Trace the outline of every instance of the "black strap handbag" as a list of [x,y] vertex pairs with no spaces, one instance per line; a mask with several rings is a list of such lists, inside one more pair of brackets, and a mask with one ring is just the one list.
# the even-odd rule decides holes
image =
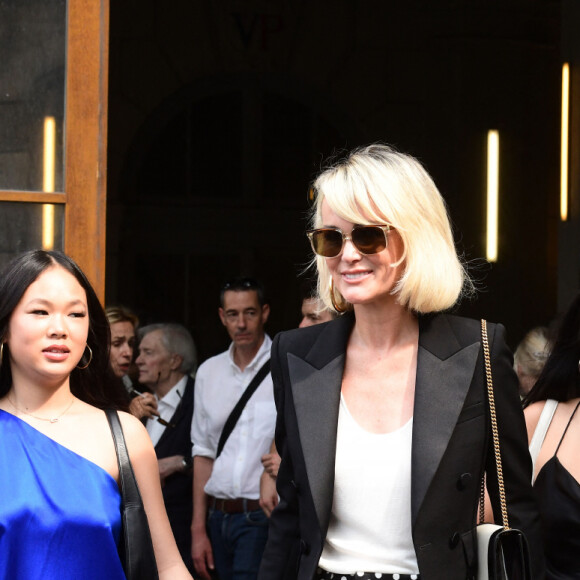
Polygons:
[[478,560],[477,580],[532,580],[529,550],[527,541],[523,532],[509,527],[505,489],[503,475],[499,436],[494,397],[492,373],[488,341],[486,320],[481,319],[481,333],[484,357],[488,400],[499,490],[501,512],[503,525],[487,524],[483,523],[484,515],[485,478],[482,482],[482,487],[480,497],[479,524],[476,529],[477,534]]
[[148,522],[142,500],[128,454],[122,428],[117,411],[112,410],[105,411],[111,429],[116,451],[119,469],[119,475],[122,499],[122,531],[119,546],[119,554],[127,580],[158,580],[157,566]]

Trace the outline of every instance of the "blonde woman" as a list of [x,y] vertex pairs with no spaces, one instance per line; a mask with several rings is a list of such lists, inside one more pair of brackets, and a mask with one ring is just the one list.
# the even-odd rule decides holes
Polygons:
[[136,329],[139,324],[139,319],[134,313],[122,306],[111,306],[106,308],[105,313],[109,322],[111,337],[110,359],[111,367],[114,373],[123,383],[126,389],[132,398],[129,404],[129,412],[141,420],[158,416],[157,400],[151,392],[140,392],[134,389],[129,373],[133,361],[136,342]]
[[520,394],[523,398],[529,393],[539,377],[550,353],[551,347],[547,327],[540,326],[532,329],[527,333],[517,347],[514,353],[514,369],[518,375]]
[[[353,152],[321,174],[315,182],[316,204],[309,236],[316,258],[320,296],[326,306],[345,313],[327,324],[281,333],[273,342],[271,363],[278,415],[275,443],[282,457],[277,480],[280,503],[272,513],[268,542],[259,576],[261,580],[287,579],[458,580],[472,577],[476,560],[474,528],[482,472],[494,470],[488,421],[479,322],[442,313],[455,305],[469,281],[457,256],[443,199],[429,175],[415,159],[382,145],[372,145]],[[527,532],[533,556],[534,578],[543,578],[538,517],[530,483],[531,466],[517,384],[501,325],[487,325],[496,387],[496,401],[511,524]],[[494,510],[499,508],[497,484],[490,478],[489,489]]]

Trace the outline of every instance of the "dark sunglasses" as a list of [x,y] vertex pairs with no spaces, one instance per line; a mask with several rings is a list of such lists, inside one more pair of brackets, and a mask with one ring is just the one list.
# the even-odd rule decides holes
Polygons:
[[340,228],[332,227],[320,228],[308,231],[307,234],[314,252],[321,257],[331,258],[339,256],[342,252],[346,241],[350,240],[359,252],[365,255],[370,255],[378,253],[386,249],[388,244],[387,235],[391,228],[389,225],[355,225],[349,235],[344,233]]

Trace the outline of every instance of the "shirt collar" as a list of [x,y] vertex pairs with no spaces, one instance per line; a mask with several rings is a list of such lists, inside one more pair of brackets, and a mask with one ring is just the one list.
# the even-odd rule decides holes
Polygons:
[[170,407],[175,408],[178,406],[184,393],[188,377],[187,375],[184,375],[165,395],[162,399],[157,398],[159,402],[165,404]]
[[[264,339],[258,351],[252,361],[247,365],[246,369],[253,370],[259,365],[263,364],[269,357],[271,348],[272,341],[268,334],[264,334]],[[228,356],[230,363],[234,367],[239,370],[239,368],[234,361],[234,343],[232,342],[228,349]]]

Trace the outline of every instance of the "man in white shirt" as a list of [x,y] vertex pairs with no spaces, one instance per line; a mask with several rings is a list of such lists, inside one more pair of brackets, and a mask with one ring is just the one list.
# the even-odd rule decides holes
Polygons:
[[139,357],[135,360],[139,371],[139,382],[149,388],[156,398],[158,417],[152,417],[146,420],[146,427],[154,445],[157,456],[165,505],[176,542],[186,565],[193,572],[193,563],[191,559],[191,526],[190,515],[192,508],[192,447],[190,435],[193,407],[194,379],[189,375],[195,371],[196,361],[195,345],[189,331],[179,324],[153,324],[140,329]]
[[251,278],[238,278],[226,284],[221,290],[219,316],[232,341],[228,350],[204,362],[198,370],[195,387],[195,408],[192,425],[194,483],[193,488],[192,556],[199,579],[208,580],[213,570],[217,570],[220,580],[250,580],[256,578],[267,537],[268,519],[259,506],[260,478],[263,472],[261,456],[268,451],[274,435],[276,413],[271,376],[268,372],[248,401],[217,459],[216,455],[219,441],[227,419],[248,386],[270,357],[271,339],[263,332],[269,313],[261,284]]

